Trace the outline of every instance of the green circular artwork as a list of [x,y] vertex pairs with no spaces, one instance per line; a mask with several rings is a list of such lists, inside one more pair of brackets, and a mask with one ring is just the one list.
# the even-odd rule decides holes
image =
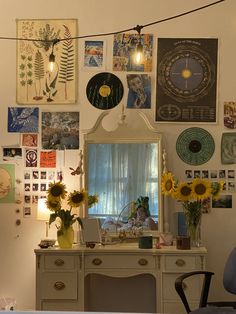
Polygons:
[[206,163],[212,156],[214,152],[215,148],[215,143],[213,138],[209,132],[204,129],[196,127],[192,127],[194,128],[189,128],[185,130],[181,133],[177,139],[176,144],[176,151],[181,160],[188,164],[193,165],[200,165]]

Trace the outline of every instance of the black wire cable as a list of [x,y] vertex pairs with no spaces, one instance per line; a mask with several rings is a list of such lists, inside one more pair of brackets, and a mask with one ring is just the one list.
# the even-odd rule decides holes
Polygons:
[[[125,29],[113,32],[102,33],[96,34],[83,35],[81,36],[71,37],[70,39],[74,40],[77,39],[82,39],[91,37],[95,37],[108,36],[117,34],[124,33],[134,30],[138,32],[140,35],[141,29],[154,25],[168,21],[174,19],[193,13],[202,10],[220,3],[225,1],[227,0],[218,0],[218,1],[199,7],[176,15],[159,20],[142,25],[138,25],[132,28]],[[53,46],[61,41],[68,40],[67,38],[48,40],[27,38],[9,37],[1,37],[0,35],[0,40],[13,40],[18,41],[45,42],[52,43]]]

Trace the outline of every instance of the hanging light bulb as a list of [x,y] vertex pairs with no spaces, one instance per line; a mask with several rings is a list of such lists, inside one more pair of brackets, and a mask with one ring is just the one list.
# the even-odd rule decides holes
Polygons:
[[55,65],[55,55],[53,54],[53,50],[49,56],[49,68],[50,72],[53,72]]
[[52,73],[55,67],[55,57],[54,52],[53,54],[55,44],[56,44],[61,40],[57,39],[54,39],[52,43],[52,51],[49,56],[49,71]]
[[143,54],[143,46],[141,40],[141,28],[142,30],[143,26],[138,25],[133,29],[136,30],[138,32],[139,36],[138,45],[137,43],[136,48],[134,54],[134,62],[137,66],[138,65],[142,64],[144,55]]

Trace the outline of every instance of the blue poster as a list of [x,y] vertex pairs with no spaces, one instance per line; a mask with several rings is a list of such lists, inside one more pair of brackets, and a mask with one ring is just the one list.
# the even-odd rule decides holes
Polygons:
[[38,131],[39,115],[39,108],[35,107],[9,107],[8,110],[8,132],[30,133],[37,133]]

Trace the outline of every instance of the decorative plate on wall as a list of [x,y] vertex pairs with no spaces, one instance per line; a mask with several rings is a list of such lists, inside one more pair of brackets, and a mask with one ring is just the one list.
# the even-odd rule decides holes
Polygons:
[[209,132],[204,129],[196,127],[192,127],[194,128],[189,128],[183,131],[179,136],[176,142],[176,150],[179,157],[186,163],[192,165],[200,165],[206,163],[212,156],[214,152],[215,148],[215,143],[213,138]]

